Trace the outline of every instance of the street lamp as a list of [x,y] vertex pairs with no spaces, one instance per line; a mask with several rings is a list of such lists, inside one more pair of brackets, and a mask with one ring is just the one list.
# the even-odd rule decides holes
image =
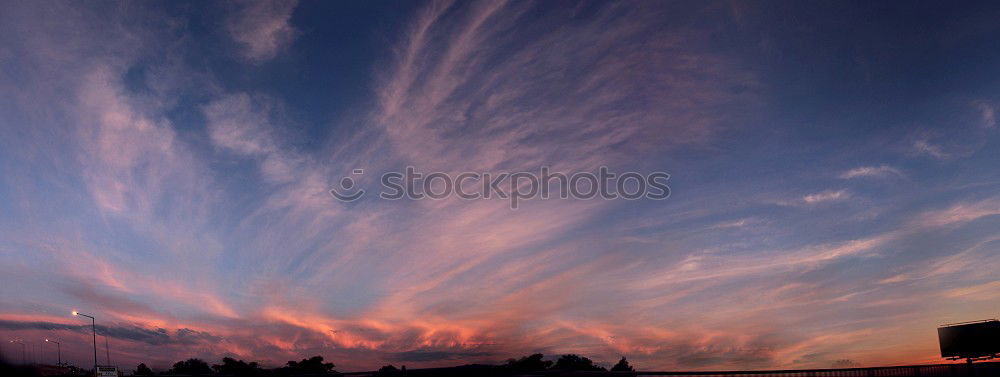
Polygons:
[[23,341],[17,340],[11,340],[10,343],[17,343],[21,345],[22,349],[22,364],[26,364],[26,358],[25,356],[26,352],[25,348],[25,344]]
[[94,370],[96,374],[98,364],[97,359],[96,336],[96,319],[92,316],[78,312],[79,311],[74,311],[71,313],[75,316],[83,316],[92,319],[93,343],[94,366]]
[[57,345],[57,366],[61,366],[61,346],[60,342],[54,340],[46,339],[45,338],[45,342],[49,342],[54,343]]

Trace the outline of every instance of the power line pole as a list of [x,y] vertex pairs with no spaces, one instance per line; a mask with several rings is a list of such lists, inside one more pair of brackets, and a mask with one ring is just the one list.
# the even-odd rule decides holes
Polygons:
[[110,353],[108,343],[108,338],[107,334],[104,334],[106,346],[106,361],[108,366],[112,365],[111,364],[110,359]]

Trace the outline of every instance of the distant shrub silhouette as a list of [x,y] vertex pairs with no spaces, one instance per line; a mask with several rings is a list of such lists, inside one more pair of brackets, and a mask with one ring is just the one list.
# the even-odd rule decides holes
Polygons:
[[861,366],[854,361],[849,359],[841,359],[833,362],[831,366],[833,368],[841,369],[846,368],[856,368]]
[[591,359],[574,354],[567,354],[561,356],[552,367],[551,369],[567,371],[606,371],[606,369],[595,365]]
[[610,370],[611,371],[617,371],[630,372],[634,371],[634,370],[629,364],[625,357],[622,357],[618,363],[613,366]]
[[509,358],[504,367],[513,371],[522,372],[539,371],[547,369],[552,366],[553,362],[549,360],[542,360],[543,356],[541,353],[536,353],[529,356],[522,357],[518,359]]
[[200,359],[194,358],[193,358],[175,363],[168,373],[173,374],[202,375],[213,374],[212,370],[206,362]]
[[146,364],[142,363],[140,363],[133,372],[134,377],[135,376],[150,376],[154,375],[154,373]]

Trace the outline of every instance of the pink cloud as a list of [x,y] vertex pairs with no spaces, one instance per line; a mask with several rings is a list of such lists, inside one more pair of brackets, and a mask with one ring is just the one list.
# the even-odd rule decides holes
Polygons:
[[247,1],[237,2],[233,4],[236,9],[226,23],[226,28],[232,38],[239,44],[241,56],[251,62],[258,64],[273,58],[291,42],[298,32],[290,23],[291,16],[298,3],[294,0],[278,0],[261,2]]

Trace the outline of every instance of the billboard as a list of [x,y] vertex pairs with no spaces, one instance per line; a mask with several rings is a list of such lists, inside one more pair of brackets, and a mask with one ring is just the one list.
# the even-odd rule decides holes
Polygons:
[[118,372],[116,367],[112,366],[97,366],[97,371],[96,375],[99,377],[118,377]]
[[942,358],[976,358],[993,356],[1000,353],[1000,320],[988,320],[942,326],[938,328],[939,339]]

